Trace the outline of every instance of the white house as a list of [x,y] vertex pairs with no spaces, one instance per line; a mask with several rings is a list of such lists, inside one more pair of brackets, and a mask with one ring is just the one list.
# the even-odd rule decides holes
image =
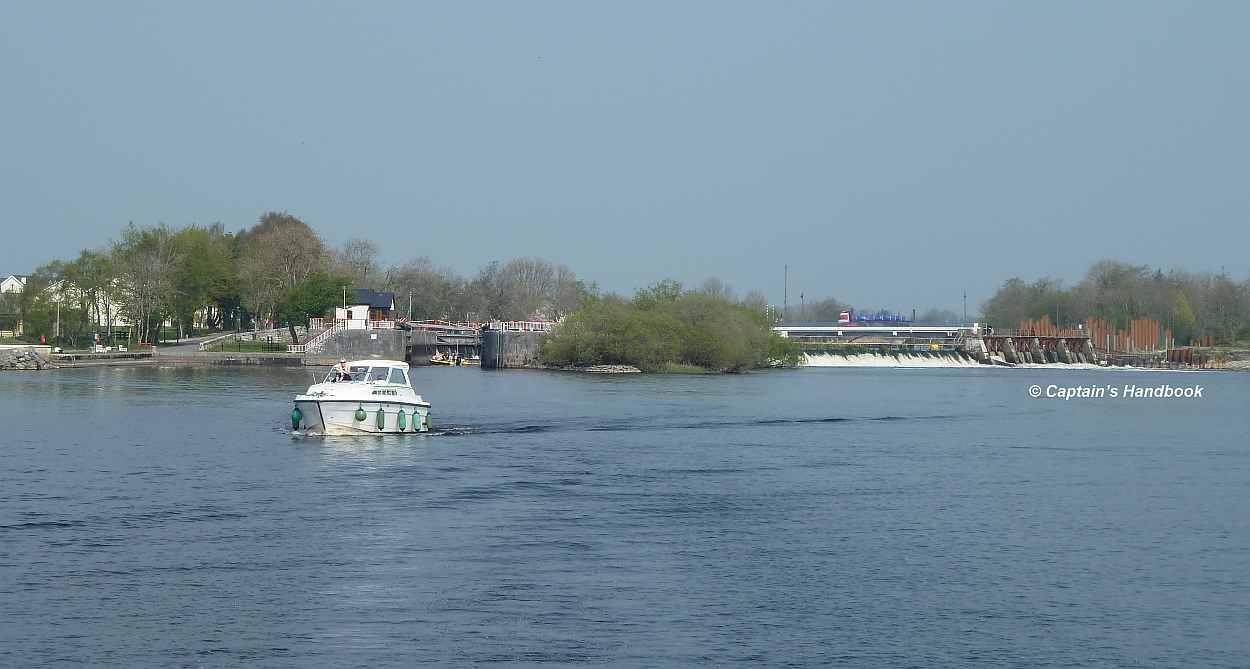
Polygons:
[[[0,282],[0,294],[5,295],[10,299],[0,300],[0,316],[5,316],[5,326],[0,328],[0,337],[7,337],[20,336],[23,332],[23,323],[19,316],[20,309],[17,305],[15,296],[24,292],[27,280],[27,276],[8,274]],[[11,326],[13,329],[4,329]]]
[[12,274],[8,274],[0,283],[0,293],[22,293],[25,289],[27,277]]

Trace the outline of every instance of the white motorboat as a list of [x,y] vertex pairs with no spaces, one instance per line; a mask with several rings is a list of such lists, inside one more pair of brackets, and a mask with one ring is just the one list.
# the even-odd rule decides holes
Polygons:
[[331,370],[322,382],[310,386],[306,392],[295,397],[295,407],[291,414],[292,430],[308,434],[342,435],[419,433],[430,431],[429,404],[411,388],[408,363],[389,360],[361,360],[347,363],[347,373],[343,374],[338,366]]

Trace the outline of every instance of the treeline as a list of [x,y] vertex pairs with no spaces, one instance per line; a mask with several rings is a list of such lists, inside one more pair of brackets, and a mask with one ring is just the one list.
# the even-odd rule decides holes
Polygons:
[[140,342],[158,340],[163,323],[171,324],[177,337],[199,331],[247,329],[300,324],[342,303],[344,292],[356,287],[395,292],[398,315],[419,319],[464,320],[558,318],[572,311],[596,287],[584,285],[567,267],[531,257],[491,263],[469,278],[420,257],[392,267],[381,267],[375,242],[355,238],[335,250],[304,222],[286,212],[267,212],[253,226],[231,234],[220,224],[174,228],[164,225],[141,227],[130,224],[108,248],[82,251],[74,260],[49,262],[33,271],[22,294],[0,296],[0,329],[13,329],[20,319],[28,338],[51,337],[58,328],[62,339],[75,341],[94,330],[111,337],[114,322],[126,322],[125,335]]
[[1155,319],[1172,329],[1178,345],[1209,336],[1218,344],[1229,344],[1250,337],[1250,281],[1236,282],[1225,274],[1197,273],[1178,270],[1164,271],[1147,266],[1104,260],[1093,265],[1082,280],[1068,288],[1056,279],[1045,278],[1029,283],[1016,277],[1006,281],[982,307],[986,323],[1002,327],[1015,327],[1018,322],[1047,315],[1061,326],[1073,327],[1091,317],[1106,319],[1118,328],[1127,328],[1129,321],[1142,318]]
[[640,291],[630,300],[616,295],[591,296],[547,337],[542,353],[543,363],[554,366],[631,365],[646,371],[678,371],[691,368],[730,372],[765,367],[771,364],[797,364],[800,353],[792,343],[771,331],[774,321],[767,313],[762,295],[755,293],[740,301],[734,299],[727,287],[713,278],[701,290],[686,290],[676,281],[664,281]]

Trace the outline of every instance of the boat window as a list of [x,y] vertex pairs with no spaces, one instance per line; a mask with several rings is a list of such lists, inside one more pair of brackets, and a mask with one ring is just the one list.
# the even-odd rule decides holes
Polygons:
[[368,377],[368,381],[386,381],[388,374],[390,368],[386,367],[375,367],[370,369]]
[[[348,368],[348,378],[344,381],[363,381],[367,377],[368,371],[368,367],[364,366],[352,366]],[[326,374],[325,383],[339,382],[338,369],[337,365]]]
[[407,381],[401,368],[391,368],[389,379],[389,382],[394,384],[407,385]]

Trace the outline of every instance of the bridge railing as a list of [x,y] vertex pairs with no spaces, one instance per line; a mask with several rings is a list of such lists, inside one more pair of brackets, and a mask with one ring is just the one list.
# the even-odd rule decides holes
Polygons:
[[448,321],[436,319],[428,319],[426,320],[408,322],[408,326],[413,329],[445,331],[448,330],[479,330],[483,324],[477,321]]
[[1030,330],[1025,330],[1009,328],[993,328],[992,332],[987,332],[985,336],[998,337],[1014,337],[1026,338],[1030,337],[1051,338],[1089,338],[1089,332],[1085,330],[1075,329],[1070,329],[1056,330],[1053,334],[1049,334]]
[[556,325],[556,321],[491,321],[486,326],[488,330],[518,332],[548,332]]

